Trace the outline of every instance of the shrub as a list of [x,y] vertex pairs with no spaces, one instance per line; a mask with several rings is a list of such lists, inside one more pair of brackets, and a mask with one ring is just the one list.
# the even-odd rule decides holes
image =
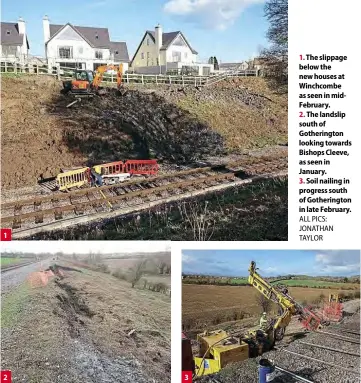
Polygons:
[[115,277],[122,280],[127,280],[127,274],[122,271],[120,270],[122,269],[118,269],[116,270],[111,274]]
[[356,299],[360,299],[360,290],[358,290],[354,292],[354,298]]
[[100,264],[98,265],[97,266],[97,271],[103,272],[106,273],[110,273],[110,271],[108,265],[104,264]]

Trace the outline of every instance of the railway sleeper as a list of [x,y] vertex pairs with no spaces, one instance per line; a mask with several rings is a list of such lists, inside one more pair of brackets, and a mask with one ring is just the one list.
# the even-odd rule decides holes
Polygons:
[[19,218],[14,217],[13,224],[12,222],[12,227],[13,229],[17,229],[21,228],[21,223],[22,225],[21,219]]
[[38,214],[40,215],[36,215],[35,218],[35,224],[39,224],[44,222],[44,218],[43,214]]

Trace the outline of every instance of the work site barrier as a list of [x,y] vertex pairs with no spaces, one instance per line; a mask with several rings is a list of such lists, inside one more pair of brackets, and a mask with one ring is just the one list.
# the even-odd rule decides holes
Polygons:
[[121,160],[116,162],[108,163],[94,166],[93,168],[98,174],[105,175],[124,173],[124,164]]
[[50,270],[46,271],[44,271],[34,272],[29,275],[28,279],[29,285],[30,283],[31,288],[45,287],[48,283],[49,279],[54,276],[54,273]]
[[124,165],[124,170],[126,173],[135,174],[146,174],[153,175],[157,174],[158,170],[159,170],[159,166],[156,160],[127,160]]
[[56,182],[59,189],[60,190],[65,190],[72,187],[80,187],[88,183],[89,183],[89,173],[90,169],[88,167],[75,170],[62,173],[59,174],[56,178]]

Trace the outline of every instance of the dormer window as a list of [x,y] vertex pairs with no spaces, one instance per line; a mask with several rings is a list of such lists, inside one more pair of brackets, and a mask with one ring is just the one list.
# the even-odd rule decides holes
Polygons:
[[116,56],[119,52],[117,51],[115,51]]
[[8,29],[6,32],[7,35],[10,35],[11,33],[10,29],[9,31]]
[[96,34],[95,37],[97,40],[99,38],[98,34]]

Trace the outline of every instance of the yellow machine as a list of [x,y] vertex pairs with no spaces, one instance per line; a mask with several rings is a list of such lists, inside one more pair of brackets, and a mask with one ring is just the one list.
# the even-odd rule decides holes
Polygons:
[[329,300],[330,304],[332,302],[339,302],[339,298],[338,294],[329,294]]
[[308,330],[315,330],[321,327],[322,319],[308,309],[303,307],[294,300],[289,294],[287,288],[283,287],[273,286],[265,280],[257,273],[256,263],[252,261],[249,270],[248,283],[258,290],[265,297],[278,305],[279,309],[279,315],[272,319],[267,329],[257,329],[249,331],[245,334],[234,336],[223,330],[218,330],[210,332],[206,332],[197,335],[197,339],[199,346],[199,356],[194,358],[196,376],[213,374],[219,371],[229,363],[242,361],[254,357],[261,355],[274,347],[276,341],[281,340],[284,336],[286,328],[289,324],[293,315],[298,314]]

